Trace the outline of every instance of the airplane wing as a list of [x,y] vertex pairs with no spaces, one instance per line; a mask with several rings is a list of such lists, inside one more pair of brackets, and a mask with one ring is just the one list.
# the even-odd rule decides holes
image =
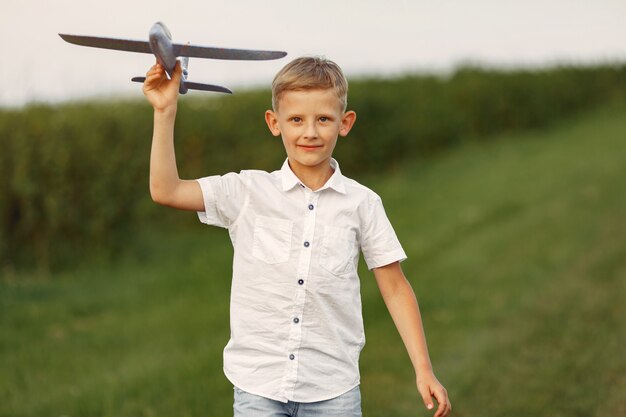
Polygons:
[[78,45],[107,49],[153,54],[148,41],[137,41],[136,40],[100,37],[87,36],[63,34],[58,34],[61,38],[70,43]]
[[[185,69],[189,57],[229,60],[269,60],[278,59],[286,56],[287,52],[208,47],[186,44],[176,44],[171,42],[171,35],[163,23],[158,22],[153,25],[149,35],[150,41],[143,41],[127,39],[89,36],[62,34],[58,35],[68,43],[84,46],[141,53],[154,54],[162,64],[172,62],[172,69],[175,57],[182,57]],[[218,92],[232,94],[231,90],[221,86],[186,81],[186,71],[179,87],[179,92],[184,95],[188,89]],[[134,77],[131,81],[144,83],[146,77]],[[167,73],[171,75],[171,70],[166,69]]]
[[184,44],[173,44],[174,50],[176,56],[203,58],[227,60],[270,60],[282,58],[288,54],[286,52],[278,51],[249,50],[243,49],[222,48],[201,46]]
[[[270,60],[282,58],[288,54],[286,52],[278,51],[249,50],[243,49],[222,48],[183,44],[179,44],[173,43],[173,51],[176,56],[189,57],[205,58],[227,60]],[[143,41],[127,39],[63,34],[58,34],[61,38],[70,43],[82,46],[86,46],[107,49],[153,54],[148,41]]]
[[[232,94],[232,91],[225,87],[220,86],[216,85],[199,83],[186,81],[183,81],[183,83],[187,89],[218,92]],[[133,77],[131,81],[143,83],[145,81],[145,77]]]

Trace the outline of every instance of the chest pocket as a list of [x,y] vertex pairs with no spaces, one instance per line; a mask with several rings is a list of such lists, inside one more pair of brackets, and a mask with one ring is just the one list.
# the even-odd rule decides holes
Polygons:
[[256,258],[269,264],[275,264],[285,262],[289,259],[291,244],[293,222],[288,220],[263,216],[258,215],[255,221],[253,242],[252,255]]
[[356,236],[356,232],[350,229],[343,229],[329,226],[325,226],[320,254],[320,264],[324,269],[333,274],[338,275],[349,273],[354,271],[355,267],[354,257],[357,251]]

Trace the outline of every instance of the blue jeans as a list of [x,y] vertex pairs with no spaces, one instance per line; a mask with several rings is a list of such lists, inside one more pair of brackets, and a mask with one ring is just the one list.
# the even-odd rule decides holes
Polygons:
[[359,386],[335,398],[323,401],[307,403],[290,402],[286,403],[251,394],[235,387],[234,390],[234,417],[361,417],[361,398]]

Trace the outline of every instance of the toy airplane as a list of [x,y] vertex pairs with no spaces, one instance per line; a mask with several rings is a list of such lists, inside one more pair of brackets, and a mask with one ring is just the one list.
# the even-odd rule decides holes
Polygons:
[[[157,22],[151,27],[148,41],[63,34],[58,34],[61,38],[70,43],[83,46],[143,53],[150,53],[154,54],[171,79],[178,57],[182,57],[181,62],[183,73],[179,89],[180,94],[184,94],[190,89],[219,92],[233,94],[228,88],[220,86],[187,81],[189,57],[229,60],[272,60],[284,57],[288,53],[280,51],[267,51],[219,48],[173,43],[171,34],[163,23]],[[146,77],[134,77],[131,81],[144,83]]]

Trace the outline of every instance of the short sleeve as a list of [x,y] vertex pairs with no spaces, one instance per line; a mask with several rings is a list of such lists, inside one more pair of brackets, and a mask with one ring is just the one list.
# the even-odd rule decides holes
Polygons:
[[200,185],[203,195],[205,210],[198,213],[199,220],[205,224],[228,228],[231,224],[235,222],[244,206],[248,195],[245,175],[243,173],[229,173],[222,176],[218,175],[201,178],[196,180]]
[[362,222],[361,245],[361,249],[366,263],[369,269],[380,267],[396,262],[405,260],[407,257],[385,212],[381,199],[377,195],[373,195],[368,200],[363,212]]

